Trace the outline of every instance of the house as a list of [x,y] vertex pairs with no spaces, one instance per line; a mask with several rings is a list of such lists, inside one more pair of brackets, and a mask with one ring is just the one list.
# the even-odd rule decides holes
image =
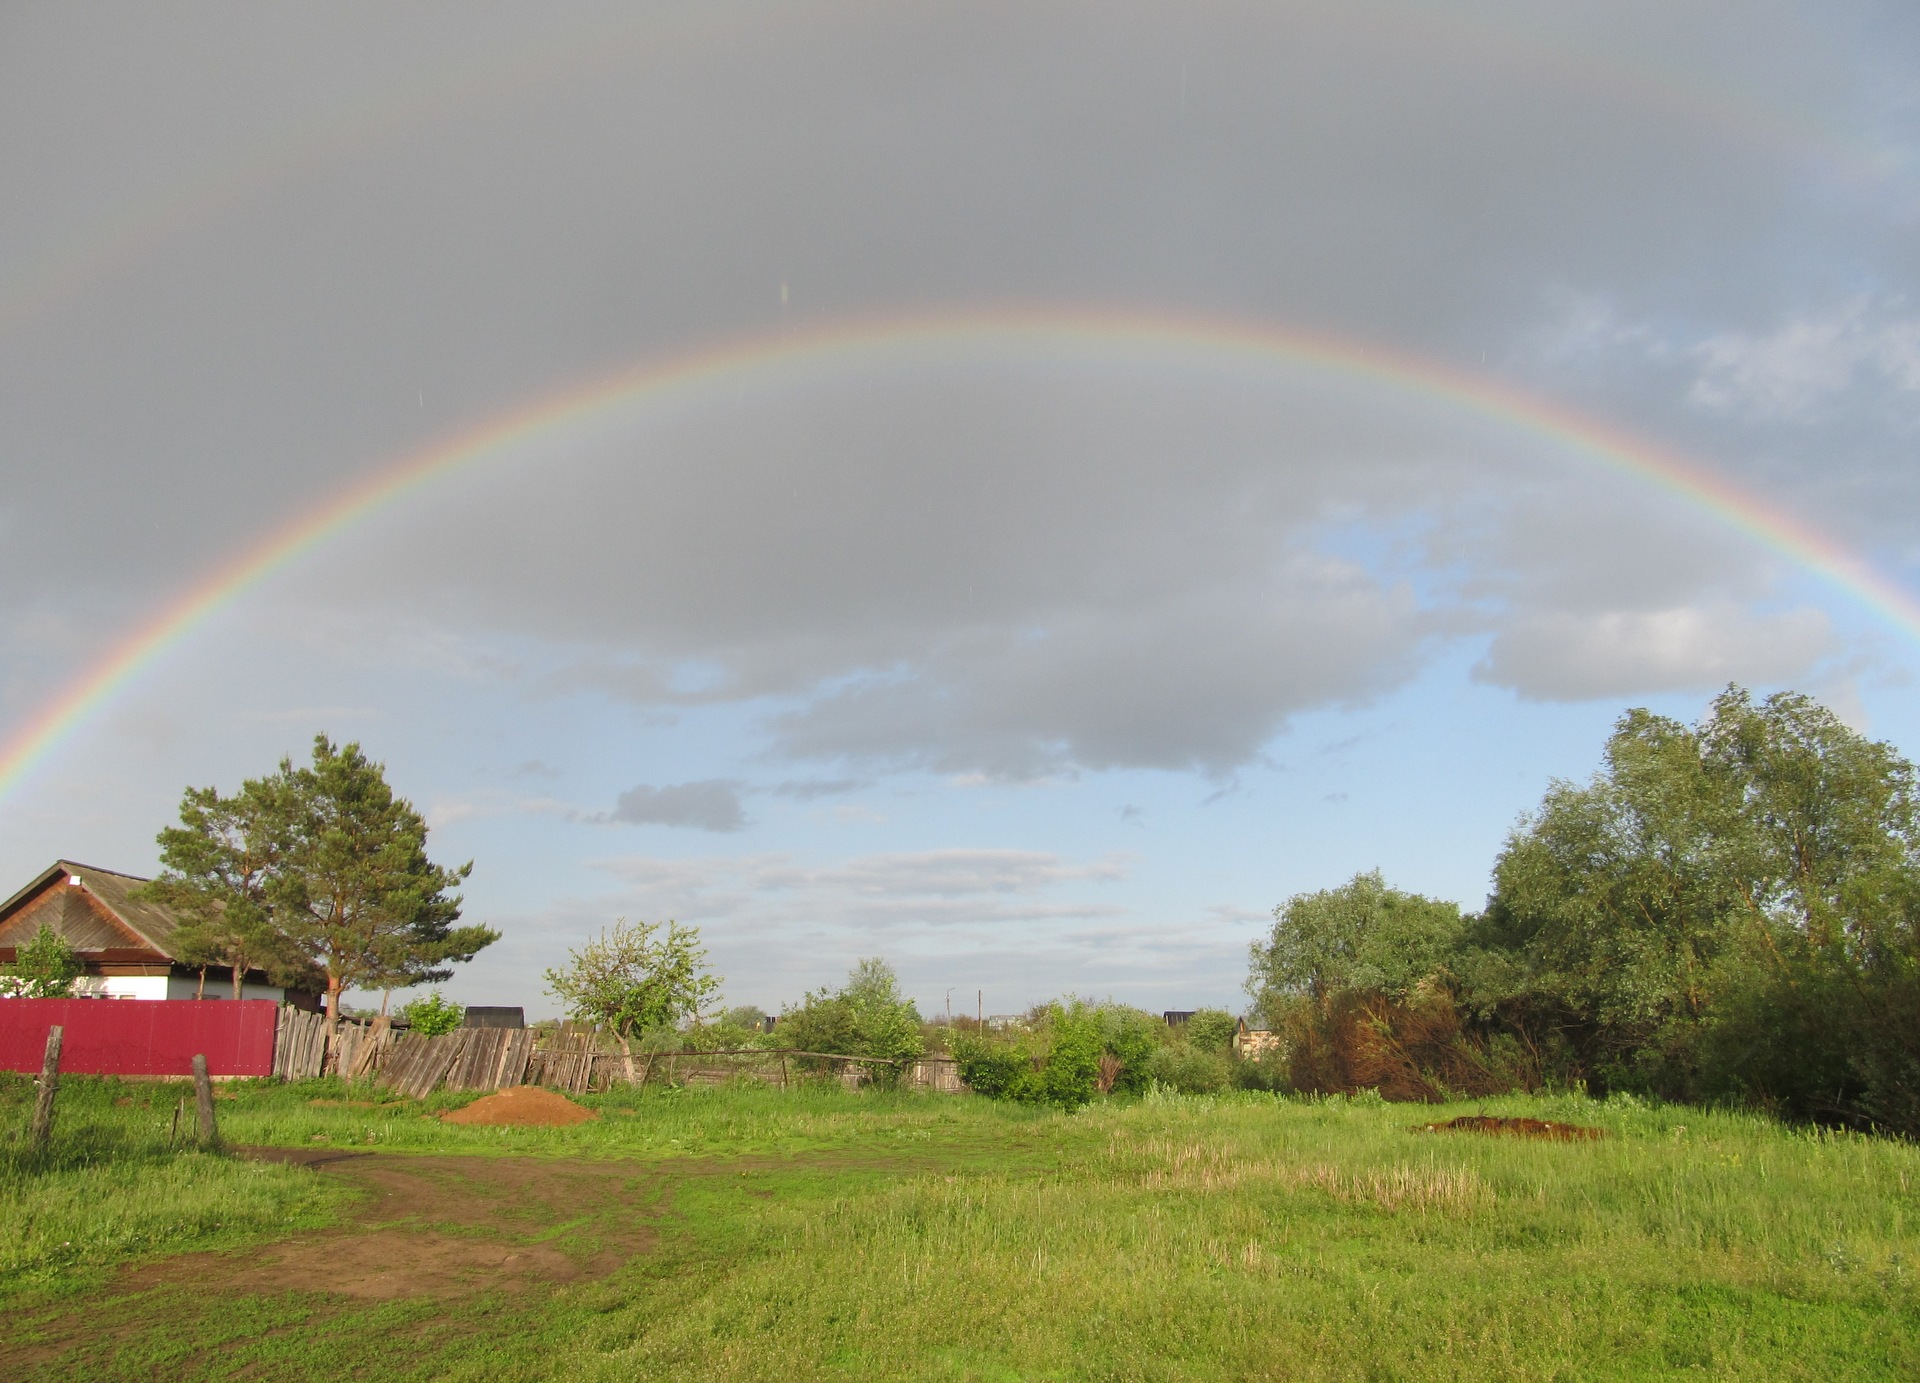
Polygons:
[[[75,996],[126,999],[226,999],[232,995],[231,968],[211,965],[203,971],[180,962],[168,946],[179,920],[168,907],[134,896],[146,879],[61,859],[0,905],[0,965],[13,963],[18,950],[47,924],[73,948],[85,969],[74,985]],[[268,999],[317,1010],[318,995],[268,983],[264,971],[249,971],[243,978],[243,999]]]
[[1244,1059],[1256,1059],[1269,1054],[1279,1053],[1282,1046],[1280,1034],[1268,1029],[1251,1028],[1243,1017],[1238,1022],[1233,1042],[1233,1048],[1235,1055]]

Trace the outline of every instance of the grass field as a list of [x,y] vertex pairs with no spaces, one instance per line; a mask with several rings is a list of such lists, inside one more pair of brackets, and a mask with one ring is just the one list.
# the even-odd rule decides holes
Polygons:
[[[1575,1099],[1511,1099],[1443,1109],[1246,1095],[1101,1104],[1068,1116],[952,1097],[747,1089],[593,1096],[600,1120],[567,1129],[465,1129],[431,1117],[462,1099],[387,1105],[335,1084],[234,1086],[220,1103],[223,1131],[234,1143],[379,1154],[312,1170],[167,1149],[178,1086],[73,1080],[63,1088],[58,1144],[49,1163],[27,1165],[11,1140],[0,1153],[0,1367],[7,1378],[902,1379],[1606,1378],[1623,1377],[1913,1378],[1920,1375],[1913,1222],[1920,1150],[1896,1143],[1788,1129],[1748,1116]],[[1483,1110],[1578,1122],[1606,1130],[1595,1143],[1546,1143],[1415,1131],[1432,1119]],[[0,1087],[0,1128],[10,1140],[26,1121],[26,1082]]]

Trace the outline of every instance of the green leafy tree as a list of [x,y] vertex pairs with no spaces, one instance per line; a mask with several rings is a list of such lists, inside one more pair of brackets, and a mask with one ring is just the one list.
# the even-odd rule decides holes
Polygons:
[[1914,768],[1887,744],[1866,740],[1804,694],[1781,693],[1756,704],[1745,690],[1729,687],[1694,728],[1638,709],[1623,716],[1608,743],[1602,770],[1588,784],[1555,783],[1538,813],[1516,830],[1496,866],[1494,894],[1459,961],[1467,1001],[1509,1028],[1566,1042],[1576,1075],[1678,1097],[1740,1093],[1798,1115],[1920,1129],[1920,1008],[1915,1003],[1916,918],[1920,916],[1920,838]]
[[1458,905],[1390,888],[1377,870],[1358,875],[1340,888],[1300,894],[1275,909],[1275,925],[1266,941],[1253,943],[1248,989],[1262,1009],[1275,1018],[1296,999],[1321,1000],[1340,991],[1363,990],[1402,996],[1448,961],[1463,932]]
[[0,993],[11,997],[59,999],[72,997],[74,983],[83,971],[82,963],[69,943],[44,922],[33,938],[17,948],[15,961],[0,971]]
[[426,855],[428,827],[412,804],[392,793],[382,766],[367,759],[357,743],[336,747],[323,735],[315,738],[311,766],[297,768],[284,759],[270,791],[285,794],[287,823],[282,855],[268,875],[265,890],[273,920],[300,956],[325,976],[330,1036],[346,989],[436,981],[451,977],[450,962],[465,962],[498,938],[498,932],[480,925],[456,926],[463,900],[452,890],[472,872],[470,863],[451,870],[435,864]]
[[283,780],[251,780],[233,797],[223,797],[215,788],[189,789],[182,796],[179,825],[166,827],[157,836],[162,864],[161,874],[139,891],[145,897],[166,906],[182,920],[170,941],[176,958],[203,971],[209,966],[229,966],[234,999],[239,1000],[246,972],[259,969],[275,984],[321,984],[320,976],[276,924],[268,898],[268,884],[287,853],[295,815],[293,798]]
[[1504,1002],[1509,1018],[1552,1032],[1570,1044],[1580,1076],[1603,1083],[1673,1088],[1684,1083],[1708,1004],[1714,966],[1742,918],[1741,897],[1756,894],[1754,844],[1731,781],[1708,762],[1700,735],[1676,721],[1636,709],[1621,718],[1607,744],[1602,771],[1586,784],[1554,782],[1539,811],[1514,833],[1495,866],[1495,889],[1473,941],[1514,968],[1506,970],[1485,960],[1463,966],[1469,999],[1484,1012]]
[[665,925],[619,920],[597,939],[570,953],[566,967],[546,970],[547,991],[559,998],[573,1018],[609,1028],[623,1047],[632,1079],[632,1039],[669,1031],[690,1020],[719,995],[721,980],[708,972],[698,929],[669,920]]
[[413,1000],[401,1009],[401,1016],[406,1019],[411,1031],[427,1036],[445,1035],[460,1028],[465,1018],[465,1006],[447,1000],[437,991],[433,991]]

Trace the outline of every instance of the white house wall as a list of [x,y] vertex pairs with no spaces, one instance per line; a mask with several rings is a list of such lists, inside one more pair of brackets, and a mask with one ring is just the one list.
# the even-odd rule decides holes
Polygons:
[[[209,978],[203,991],[199,991],[198,975],[174,975],[167,978],[167,989],[164,994],[153,996],[174,999],[195,999],[197,990],[203,1000],[229,1000],[232,993],[230,980]],[[284,996],[284,988],[248,982],[243,984],[242,998],[246,1000],[264,999],[282,1003]]]
[[74,997],[96,997],[118,999],[164,999],[172,996],[169,992],[169,977],[165,975],[148,975],[144,976],[81,976],[74,982]]
[[[199,985],[197,975],[148,975],[144,976],[81,976],[74,984],[74,997],[97,997],[110,999],[193,1000]],[[260,999],[284,1002],[284,988],[248,982],[243,985],[242,999]],[[200,997],[205,1000],[228,1000],[231,996],[231,981],[210,979]]]

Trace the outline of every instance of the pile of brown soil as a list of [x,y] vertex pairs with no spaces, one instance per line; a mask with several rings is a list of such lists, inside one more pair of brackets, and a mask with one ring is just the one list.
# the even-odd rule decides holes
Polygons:
[[1446,1123],[1417,1126],[1416,1131],[1431,1132],[1470,1132],[1560,1141],[1592,1140],[1606,1137],[1604,1131],[1594,1128],[1521,1117],[1462,1116]]
[[497,1126],[564,1126],[596,1119],[597,1114],[557,1093],[537,1086],[516,1086],[482,1098],[442,1117],[445,1123]]

